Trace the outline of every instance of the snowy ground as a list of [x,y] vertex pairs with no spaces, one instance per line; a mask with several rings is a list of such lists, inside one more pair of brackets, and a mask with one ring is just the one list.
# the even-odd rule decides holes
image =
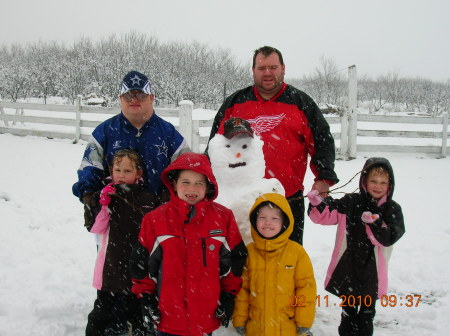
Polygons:
[[[92,307],[95,291],[91,284],[95,255],[94,239],[83,227],[82,206],[71,192],[84,147],[84,143],[74,145],[68,140],[51,140],[33,137],[20,137],[0,134],[0,258],[0,335],[43,335],[48,336],[83,335],[87,315]],[[450,158],[440,159],[418,154],[387,154],[383,155],[390,159],[396,173],[396,188],[394,198],[402,205],[406,223],[406,235],[396,244],[390,263],[390,293],[399,299],[395,307],[383,307],[378,304],[375,326],[375,335],[449,335],[450,283],[449,257],[450,222],[447,215],[450,163]],[[334,242],[335,227],[324,227],[306,221],[305,246],[313,261],[320,295],[324,298],[323,282]],[[340,316],[340,308],[333,305],[340,300],[330,296],[328,307],[318,307],[313,331],[315,336],[336,335]],[[360,170],[367,156],[360,153],[354,161],[338,161],[335,166],[343,184]],[[417,307],[406,307],[404,296],[409,295],[421,295],[421,301]],[[234,335],[232,330],[220,329],[215,335],[225,336]],[[357,185],[357,178],[343,190],[351,193]],[[312,183],[309,175],[306,182],[307,189]]]

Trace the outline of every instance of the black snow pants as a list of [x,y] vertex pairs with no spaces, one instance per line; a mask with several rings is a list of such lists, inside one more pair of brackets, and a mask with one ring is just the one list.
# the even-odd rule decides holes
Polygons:
[[124,335],[128,333],[128,323],[130,324],[135,332],[139,330],[144,330],[141,309],[138,299],[134,294],[130,293],[129,294],[104,291],[99,290],[97,293],[97,298],[94,303],[94,307],[88,316],[88,320],[86,328],[86,336]]
[[364,305],[360,306],[348,306],[342,307],[341,323],[338,329],[340,336],[373,336],[373,321],[376,313],[375,308],[375,299],[373,305],[367,306]]
[[294,220],[294,225],[293,230],[289,238],[291,240],[299,243],[303,245],[304,221],[305,210],[305,206],[303,197],[303,192],[304,191],[300,190],[291,196],[287,197],[290,206],[293,214]]

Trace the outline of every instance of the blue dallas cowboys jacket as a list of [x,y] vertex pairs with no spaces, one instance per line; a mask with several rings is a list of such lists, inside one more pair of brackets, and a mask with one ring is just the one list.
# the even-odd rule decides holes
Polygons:
[[81,200],[85,193],[98,191],[104,186],[103,181],[110,173],[110,166],[114,153],[122,149],[132,149],[141,155],[144,165],[144,182],[149,191],[156,195],[160,193],[163,184],[160,178],[161,172],[181,153],[189,151],[187,143],[175,127],[155,114],[138,130],[120,113],[97,126],[89,139],[80,167],[77,172],[79,180],[72,187],[73,194]]

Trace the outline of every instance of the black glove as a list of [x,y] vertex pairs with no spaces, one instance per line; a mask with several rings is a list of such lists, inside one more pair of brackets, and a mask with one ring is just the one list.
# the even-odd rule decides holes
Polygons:
[[156,335],[156,328],[155,324],[159,324],[160,320],[160,312],[158,306],[158,300],[155,294],[143,294],[142,298],[139,300],[142,314],[144,322],[144,326],[146,329],[148,334],[152,335]]
[[221,292],[220,295],[220,301],[215,313],[216,317],[217,318],[221,321],[221,325],[225,327],[228,327],[230,321],[233,313],[234,307],[234,303],[235,295],[225,292]]

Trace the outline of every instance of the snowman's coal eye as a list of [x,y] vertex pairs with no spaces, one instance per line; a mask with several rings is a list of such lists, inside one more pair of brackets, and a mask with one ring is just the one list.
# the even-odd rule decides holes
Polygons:
[[248,146],[244,144],[242,147],[244,149],[248,148],[246,147]]
[[226,148],[230,148],[230,145],[228,144],[227,143]]

